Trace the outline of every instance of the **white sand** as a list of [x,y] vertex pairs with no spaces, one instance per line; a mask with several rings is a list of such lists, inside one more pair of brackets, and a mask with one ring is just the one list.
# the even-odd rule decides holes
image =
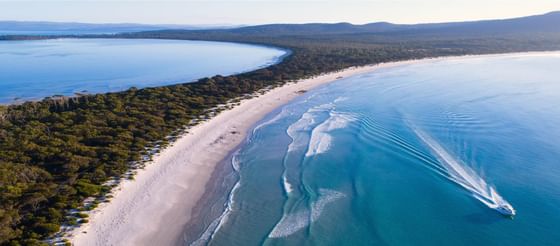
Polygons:
[[196,126],[170,146],[157,155],[152,162],[147,164],[145,169],[139,170],[134,180],[124,180],[115,190],[113,199],[108,203],[101,205],[90,214],[89,222],[71,232],[70,240],[75,245],[171,245],[179,238],[184,226],[191,216],[190,212],[204,193],[205,187],[217,165],[233,150],[246,139],[246,134],[252,126],[270,112],[300,95],[302,90],[307,90],[335,80],[340,77],[345,77],[374,70],[385,65],[352,68],[288,84],[271,90],[260,96],[242,101],[240,105],[220,113],[211,119]]
[[[69,238],[74,245],[172,245],[179,238],[184,226],[189,220],[192,210],[205,191],[205,187],[217,165],[237,146],[244,141],[250,128],[267,114],[298,96],[300,90],[308,90],[343,77],[369,72],[379,68],[413,63],[418,61],[408,61],[352,68],[285,85],[269,91],[265,94],[242,102],[231,110],[224,111],[211,119],[192,128],[189,133],[181,137],[172,145],[164,150],[144,169],[139,171],[134,180],[128,180],[121,182],[114,192],[114,197],[110,203],[103,204],[90,214],[90,222],[72,231]],[[438,59],[428,59],[433,61]]]

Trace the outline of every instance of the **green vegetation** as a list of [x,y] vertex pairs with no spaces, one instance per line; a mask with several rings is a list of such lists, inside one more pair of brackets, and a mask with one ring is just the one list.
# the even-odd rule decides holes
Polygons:
[[479,35],[440,35],[415,35],[410,33],[378,34],[359,33],[351,34],[312,33],[292,35],[287,31],[282,35],[274,35],[275,31],[265,31],[248,34],[227,31],[202,32],[188,31],[169,31],[128,34],[109,37],[134,38],[196,39],[254,43],[284,47],[291,50],[292,54],[279,64],[252,72],[227,77],[219,76],[205,78],[193,83],[142,89],[132,88],[123,92],[81,96],[72,98],[47,98],[41,101],[0,107],[0,245],[38,245],[45,239],[57,232],[61,225],[74,225],[87,222],[86,214],[66,215],[72,210],[86,211],[96,204],[84,208],[83,200],[92,196],[102,199],[110,190],[111,186],[104,183],[117,177],[129,177],[127,172],[142,165],[149,156],[165,146],[197,120],[210,116],[215,107],[287,82],[349,67],[383,62],[441,56],[538,50],[560,49],[560,35],[553,33],[538,35],[519,35],[509,34],[498,37]]

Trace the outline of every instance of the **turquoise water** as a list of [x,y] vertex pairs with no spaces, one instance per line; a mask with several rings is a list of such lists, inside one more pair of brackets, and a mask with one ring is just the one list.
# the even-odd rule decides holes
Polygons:
[[54,95],[65,95],[70,96],[76,93],[95,93],[125,90],[133,86],[140,88],[188,82],[201,78],[219,74],[228,75],[256,69],[276,63],[286,52],[282,50],[265,47],[230,43],[195,41],[156,40],[136,39],[132,40],[120,39],[59,39],[55,40],[23,41],[0,41],[0,103],[8,103],[17,100],[32,100]]
[[[232,163],[240,179],[229,196],[225,212],[215,222],[206,217],[209,227],[194,245],[207,243],[211,245],[557,245],[560,241],[560,72],[560,53],[546,55],[517,55],[433,61],[384,69],[368,74],[346,78],[312,91],[273,113],[257,125],[248,142],[234,156]],[[496,204],[510,203],[518,212],[514,218],[505,217],[494,209]]]

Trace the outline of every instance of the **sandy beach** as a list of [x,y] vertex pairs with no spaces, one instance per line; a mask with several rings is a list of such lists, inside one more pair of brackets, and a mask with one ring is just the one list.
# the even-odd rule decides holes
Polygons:
[[184,226],[190,219],[192,210],[202,195],[215,167],[234,149],[246,139],[246,134],[252,126],[267,114],[308,90],[343,77],[369,72],[382,67],[398,65],[395,62],[390,64],[376,65],[348,69],[303,80],[273,89],[260,96],[241,101],[240,105],[220,113],[209,120],[195,126],[159,154],[135,175],[134,180],[124,180],[114,189],[112,201],[101,205],[90,213],[90,222],[71,231],[70,240],[74,245],[172,245],[180,235]]
[[192,128],[174,143],[155,156],[153,161],[147,164],[144,169],[139,170],[134,180],[123,180],[113,192],[114,198],[108,203],[104,203],[90,213],[90,222],[70,232],[69,239],[75,245],[173,245],[179,237],[192,215],[192,211],[203,194],[215,168],[238,146],[246,139],[247,133],[258,121],[275,109],[287,103],[302,94],[302,92],[344,77],[371,72],[380,68],[409,64],[427,60],[434,61],[442,58],[381,64],[347,69],[288,84],[271,90],[260,96],[241,101],[240,105],[220,113],[214,117]]

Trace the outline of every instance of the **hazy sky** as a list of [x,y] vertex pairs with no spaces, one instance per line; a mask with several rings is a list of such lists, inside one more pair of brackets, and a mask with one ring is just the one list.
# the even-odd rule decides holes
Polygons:
[[66,21],[102,23],[118,23],[127,22],[131,23],[186,24],[251,24],[274,23],[339,22],[366,23],[380,21],[388,21],[398,23],[436,22],[504,18],[538,14],[560,9],[560,0],[368,0],[282,0],[271,0],[219,1],[215,0],[197,1],[190,0],[158,1],[123,0],[119,1],[103,0],[69,0],[63,1],[41,0],[0,0],[0,20]]

